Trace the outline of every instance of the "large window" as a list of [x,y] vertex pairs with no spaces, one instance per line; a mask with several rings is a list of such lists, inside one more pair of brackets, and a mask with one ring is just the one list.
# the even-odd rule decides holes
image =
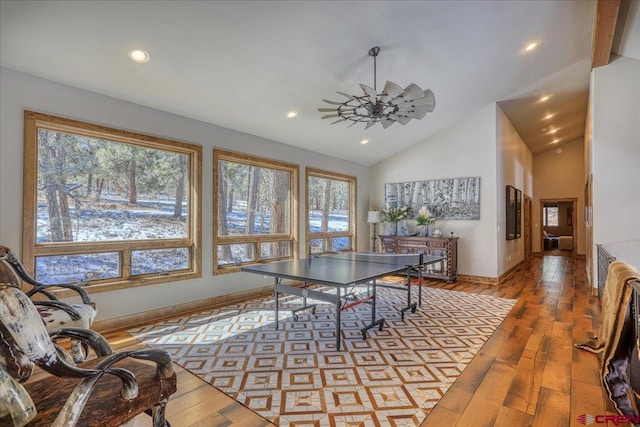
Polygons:
[[320,170],[307,168],[306,173],[307,209],[307,225],[306,229],[309,254],[313,254],[334,251],[346,251],[355,250],[355,200],[356,178]]
[[223,151],[215,150],[214,155],[214,273],[237,271],[242,264],[270,261],[297,257],[297,200],[298,166],[290,164]]
[[543,226],[559,226],[559,209],[557,205],[550,205],[544,206],[543,217]]
[[96,291],[200,277],[200,240],[201,147],[193,145],[60,118],[27,111],[25,115],[24,198],[24,230],[23,261],[36,278],[43,283],[86,282],[87,289]]

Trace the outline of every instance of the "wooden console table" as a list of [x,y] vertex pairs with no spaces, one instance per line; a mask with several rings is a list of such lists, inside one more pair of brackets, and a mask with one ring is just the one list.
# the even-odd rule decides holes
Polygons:
[[382,244],[382,251],[389,253],[423,253],[429,256],[443,256],[446,258],[439,262],[425,266],[422,273],[423,277],[441,279],[449,283],[457,280],[457,245],[458,237],[449,238],[439,237],[411,237],[383,235],[380,237]]

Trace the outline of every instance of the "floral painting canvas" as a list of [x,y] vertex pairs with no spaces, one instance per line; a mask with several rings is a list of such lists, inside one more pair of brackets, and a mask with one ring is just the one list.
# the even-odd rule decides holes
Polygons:
[[426,206],[429,211],[435,218],[443,220],[480,220],[480,177],[471,177],[467,178],[458,178],[385,184],[385,208],[410,207],[411,215],[415,215],[422,206]]

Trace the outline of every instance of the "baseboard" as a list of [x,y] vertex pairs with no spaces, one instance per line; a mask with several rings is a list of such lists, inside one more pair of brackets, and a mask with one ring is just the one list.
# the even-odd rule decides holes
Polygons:
[[157,309],[111,319],[94,322],[90,328],[101,333],[106,333],[124,330],[133,327],[174,317],[181,316],[203,310],[231,304],[255,298],[259,298],[273,294],[273,286],[268,286],[245,291],[229,294]]
[[496,285],[499,283],[498,282],[497,278],[491,277],[480,276],[468,275],[459,274],[458,276],[458,280],[461,281],[475,283],[492,285]]
[[510,276],[518,270],[525,262],[523,259],[522,261],[517,264],[513,267],[501,275],[498,279],[498,284],[500,284],[507,280]]
[[467,282],[477,283],[484,284],[492,285],[496,285],[500,284],[506,280],[524,264],[524,260],[519,263],[503,274],[497,278],[493,277],[489,277],[468,275],[459,274],[459,280]]

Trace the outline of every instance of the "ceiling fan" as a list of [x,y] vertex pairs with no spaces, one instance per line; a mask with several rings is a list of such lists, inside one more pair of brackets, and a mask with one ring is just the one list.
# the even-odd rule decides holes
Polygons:
[[369,50],[368,54],[374,58],[374,88],[363,84],[359,84],[365,95],[352,95],[342,92],[336,92],[348,99],[346,101],[340,102],[323,99],[326,103],[336,106],[332,108],[319,108],[320,112],[328,112],[321,119],[340,118],[331,124],[347,121],[353,121],[349,128],[357,123],[366,123],[365,130],[379,121],[385,129],[396,122],[405,125],[412,119],[422,119],[428,113],[433,111],[435,107],[435,97],[432,91],[428,89],[424,91],[413,82],[404,89],[394,82],[387,81],[381,94],[377,94],[377,57],[380,51],[380,47],[374,47]]

